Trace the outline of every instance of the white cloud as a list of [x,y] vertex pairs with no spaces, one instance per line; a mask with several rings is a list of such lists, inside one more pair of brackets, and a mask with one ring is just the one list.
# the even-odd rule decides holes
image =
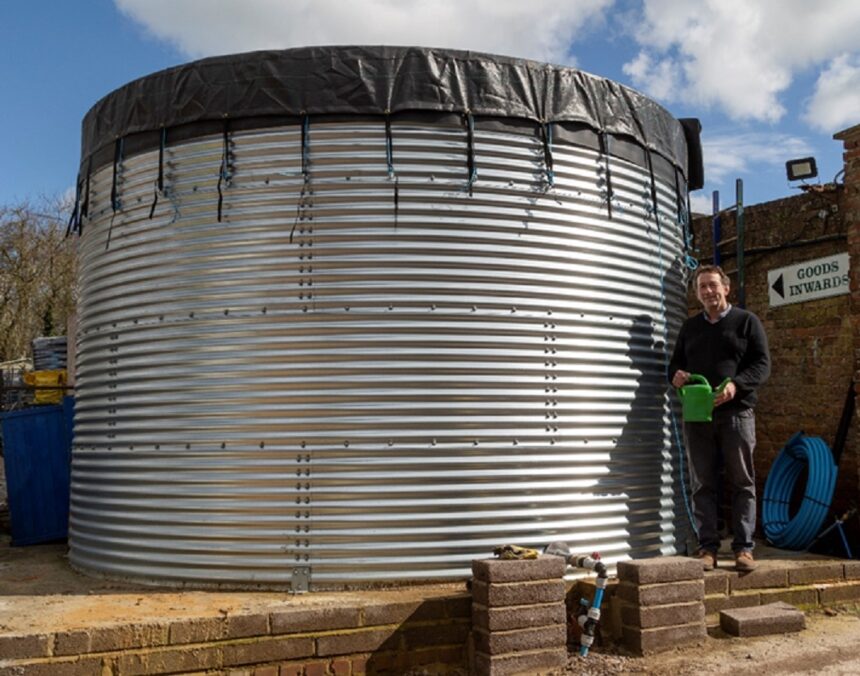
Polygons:
[[[643,51],[624,68],[635,84],[651,95],[671,102],[684,101],[699,105],[716,105],[733,118],[777,122],[786,113],[780,98],[801,70],[824,63],[842,53],[857,50],[857,37],[860,33],[860,3],[841,0],[709,0],[695,3],[684,0],[643,0],[642,13],[629,28]],[[660,73],[681,73],[673,87],[666,88],[666,78]]]
[[712,207],[712,197],[701,192],[690,193],[690,208],[693,214],[711,214],[713,210]]
[[312,45],[384,44],[452,48],[491,52],[547,61],[570,63],[569,48],[578,33],[591,21],[599,19],[614,0],[569,0],[563,3],[551,0],[355,0],[113,0],[120,10],[143,25],[157,38],[167,40],[191,57],[197,57],[263,49],[274,49]]
[[702,145],[707,183],[719,183],[749,172],[756,167],[766,166],[771,167],[784,166],[785,161],[794,157],[812,154],[813,147],[804,139],[786,134],[771,132],[756,133],[749,132],[720,136],[704,137]]
[[637,58],[623,65],[623,72],[630,77],[638,86],[646,91],[654,98],[666,100],[672,100],[681,83],[683,75],[677,62],[671,59],[655,60],[647,51],[640,51]]
[[804,118],[811,126],[823,132],[831,133],[857,123],[860,116],[860,54],[851,55],[846,53],[834,58],[819,75],[814,93],[807,105]]

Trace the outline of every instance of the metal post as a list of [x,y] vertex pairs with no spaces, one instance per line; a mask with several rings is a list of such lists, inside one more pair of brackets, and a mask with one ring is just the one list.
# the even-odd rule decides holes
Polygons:
[[744,268],[744,218],[743,195],[743,184],[742,179],[738,178],[736,182],[737,233],[737,268],[738,290],[738,306],[745,309],[745,291]]
[[714,190],[712,194],[712,226],[713,248],[713,265],[721,265],[721,257],[719,249],[719,245],[721,237],[721,223],[719,201],[719,191]]

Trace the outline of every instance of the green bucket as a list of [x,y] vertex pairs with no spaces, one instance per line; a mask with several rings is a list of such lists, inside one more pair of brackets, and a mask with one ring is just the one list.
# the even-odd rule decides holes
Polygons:
[[731,380],[727,377],[716,389],[712,389],[707,379],[699,374],[691,374],[687,384],[677,390],[682,404],[683,418],[685,422],[711,422],[715,396],[720,393],[727,383]]

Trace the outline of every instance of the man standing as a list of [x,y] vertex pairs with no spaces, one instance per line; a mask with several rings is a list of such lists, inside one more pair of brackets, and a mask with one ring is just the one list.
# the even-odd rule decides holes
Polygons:
[[753,458],[755,443],[755,422],[753,409],[757,399],[756,389],[765,382],[770,372],[770,360],[766,335],[759,319],[754,314],[728,304],[730,280],[720,267],[708,265],[697,269],[695,277],[696,294],[705,311],[686,320],[679,333],[668,372],[672,385],[681,388],[693,373],[704,375],[714,389],[726,378],[731,379],[721,392],[715,396],[712,422],[685,422],[684,429],[691,479],[693,509],[699,536],[698,557],[707,571],[716,567],[720,542],[717,528],[719,460],[721,456],[732,501],[733,548],[737,570],[748,571],[756,567],[752,553],[756,516],[756,491]]

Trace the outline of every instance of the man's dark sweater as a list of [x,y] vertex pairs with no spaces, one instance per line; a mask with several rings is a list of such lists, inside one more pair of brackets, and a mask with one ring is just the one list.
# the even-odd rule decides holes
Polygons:
[[737,410],[753,408],[757,400],[756,388],[766,381],[770,372],[770,361],[766,335],[758,317],[747,311],[732,306],[727,315],[714,324],[710,323],[703,312],[686,320],[679,333],[668,371],[669,381],[678,369],[705,376],[712,387],[716,387],[726,378],[731,378],[737,388],[736,396],[730,401],[721,406],[720,410]]

